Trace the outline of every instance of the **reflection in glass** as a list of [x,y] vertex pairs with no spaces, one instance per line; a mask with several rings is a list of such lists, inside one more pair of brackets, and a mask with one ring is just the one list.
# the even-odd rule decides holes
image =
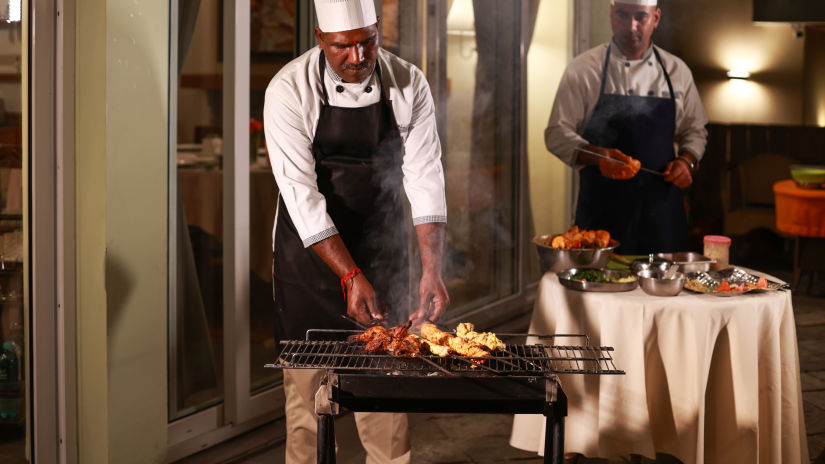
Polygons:
[[446,135],[445,169],[449,214],[447,256],[447,274],[453,313],[468,305],[478,306],[514,293],[517,287],[519,216],[520,122],[520,68],[519,57],[520,39],[519,2],[510,2],[455,0],[448,11],[446,25],[446,68],[447,72]]
[[252,3],[252,11],[250,73],[250,162],[249,195],[250,221],[249,229],[250,285],[250,392],[254,393],[272,386],[282,379],[281,371],[262,367],[275,359],[276,351],[274,305],[272,298],[272,233],[278,197],[278,193],[266,150],[262,127],[264,95],[269,81],[279,69],[295,57],[296,5],[294,0],[265,0]]
[[170,324],[169,421],[174,420],[223,401],[222,248],[222,203],[221,80],[220,45],[214,30],[220,19],[219,10],[194,0],[180,0],[179,5],[179,63],[180,76],[178,93],[177,156],[178,175],[177,192],[177,304]]
[[28,373],[24,368],[30,352],[24,341],[24,335],[28,327],[24,314],[23,300],[24,278],[23,262],[25,258],[23,232],[23,164],[21,115],[25,101],[21,85],[21,63],[22,41],[20,6],[19,2],[9,2],[7,11],[0,11],[0,71],[0,462],[14,464],[29,462],[26,451],[27,433],[31,428],[27,414],[26,396]]

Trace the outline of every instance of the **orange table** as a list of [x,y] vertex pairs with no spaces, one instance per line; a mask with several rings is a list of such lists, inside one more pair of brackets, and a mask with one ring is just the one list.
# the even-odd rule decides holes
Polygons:
[[[792,287],[796,288],[802,273],[808,271],[825,271],[825,189],[803,189],[798,187],[794,181],[789,179],[777,182],[773,187],[775,197],[777,224],[777,230],[796,236],[796,241],[794,261],[794,276]],[[809,282],[809,289],[813,278]]]

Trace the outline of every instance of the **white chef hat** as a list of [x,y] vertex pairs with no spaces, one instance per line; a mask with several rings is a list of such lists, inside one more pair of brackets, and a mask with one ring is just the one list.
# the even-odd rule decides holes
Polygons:
[[319,28],[324,32],[339,32],[363,28],[371,25],[377,23],[377,16],[375,11],[374,0],[314,0],[316,15],[318,20]]
[[643,6],[657,6],[657,0],[611,0],[611,4],[619,3],[632,5]]

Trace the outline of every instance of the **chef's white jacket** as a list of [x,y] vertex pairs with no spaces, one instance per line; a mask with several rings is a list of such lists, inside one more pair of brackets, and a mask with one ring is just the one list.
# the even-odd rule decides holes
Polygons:
[[[326,212],[326,200],[317,187],[312,145],[323,99],[318,64],[321,48],[315,47],[281,68],[269,84],[265,93],[264,116],[264,127],[267,146],[273,171],[281,196],[305,248],[338,233],[334,223]],[[402,169],[404,190],[409,201],[414,225],[431,222],[446,222],[447,212],[440,144],[437,132],[434,105],[428,84],[423,74],[418,68],[383,49],[379,49],[378,60],[380,64],[384,91],[392,106],[404,146]],[[342,107],[364,107],[380,101],[377,74],[361,83],[345,83],[327,66],[324,80],[330,105]],[[374,90],[369,93],[365,89],[369,84]],[[336,90],[339,85],[344,89],[341,93]]]
[[[598,100],[608,43],[603,44],[581,54],[568,64],[560,82],[545,135],[545,143],[548,150],[568,165],[574,166],[578,148],[590,143],[581,136],[587,127]],[[675,141],[678,147],[677,154],[686,151],[694,155],[697,161],[703,157],[706,144],[707,132],[705,128],[707,117],[689,69],[683,61],[660,48],[656,47],[673,86],[676,110]],[[639,60],[628,60],[614,42],[610,49],[610,60],[605,78],[605,94],[614,94],[671,98],[665,75],[653,52],[653,44]]]

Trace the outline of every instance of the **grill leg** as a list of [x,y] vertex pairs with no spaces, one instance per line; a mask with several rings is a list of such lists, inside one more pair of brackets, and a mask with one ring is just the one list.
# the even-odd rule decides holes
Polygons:
[[334,417],[329,414],[322,414],[318,416],[317,439],[317,460],[318,464],[336,464],[335,448]]
[[544,460],[545,464],[563,464],[564,460],[564,419],[567,414],[567,398],[561,388],[556,389],[556,400],[545,405],[545,410],[544,414],[546,418]]

